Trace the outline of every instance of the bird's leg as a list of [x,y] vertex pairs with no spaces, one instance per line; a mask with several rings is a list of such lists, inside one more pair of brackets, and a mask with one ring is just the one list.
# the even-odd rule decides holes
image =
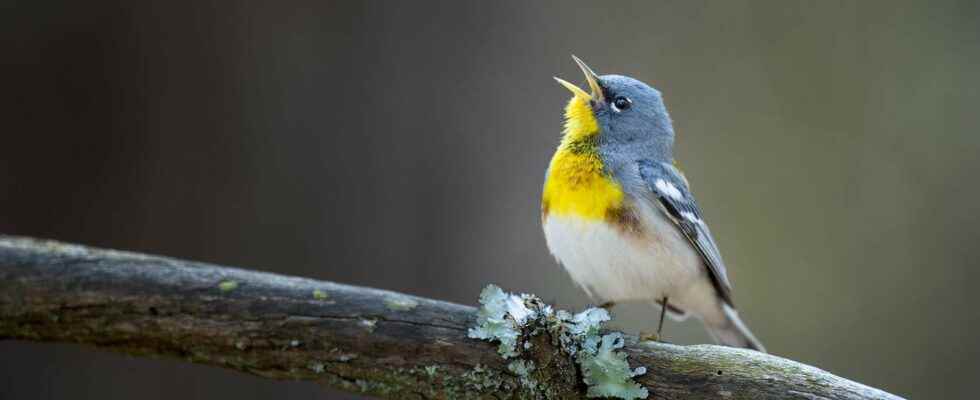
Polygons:
[[668,304],[668,298],[665,296],[661,302],[658,301],[662,307],[661,315],[660,316],[658,326],[656,333],[645,333],[641,332],[640,339],[644,341],[661,341],[662,337],[661,335],[663,326],[664,318]]
[[665,296],[663,299],[661,315],[660,315],[658,327],[657,331],[657,335],[658,337],[662,337],[661,332],[662,334],[662,330],[664,319],[664,318],[668,305],[668,298]]
[[601,303],[598,307],[609,311],[617,304],[613,301],[608,301]]

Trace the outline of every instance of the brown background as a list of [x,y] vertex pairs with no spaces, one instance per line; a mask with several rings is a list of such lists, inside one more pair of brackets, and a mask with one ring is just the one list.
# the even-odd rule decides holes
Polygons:
[[[626,73],[654,84],[664,92],[678,131],[678,158],[691,180],[729,265],[743,315],[772,352],[913,398],[966,398],[974,395],[979,363],[976,242],[980,236],[978,190],[980,34],[977,2],[618,2],[613,3],[429,2],[85,2],[12,1],[0,5],[0,232],[53,238],[397,290],[471,304],[482,286],[493,281],[511,290],[534,292],[565,307],[579,308],[588,302],[547,253],[539,224],[538,205],[544,167],[558,140],[562,106],[569,94],[550,79],[553,74],[582,82],[568,54],[580,55],[602,73]],[[271,382],[214,368],[100,353],[76,346],[0,342],[0,399],[197,399],[352,398],[307,384]],[[652,327],[656,313],[643,305],[618,308],[616,324],[631,332]],[[708,340],[697,322],[667,325],[668,340],[689,344]]]

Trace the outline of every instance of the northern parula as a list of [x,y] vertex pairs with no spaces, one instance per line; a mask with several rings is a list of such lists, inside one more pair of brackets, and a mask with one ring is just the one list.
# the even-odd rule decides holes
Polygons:
[[726,345],[766,351],[737,315],[732,299],[732,290],[722,258],[684,176],[675,165],[673,155],[674,131],[660,92],[648,85],[633,78],[617,75],[597,76],[582,60],[572,56],[586,77],[590,93],[560,78],[554,78],[574,94],[566,106],[563,137],[548,167],[542,198],[542,221],[548,248],[573,279],[592,298],[608,306],[622,301],[647,301],[661,307],[658,336],[662,328],[664,312],[679,320],[691,315],[700,319],[716,342]]

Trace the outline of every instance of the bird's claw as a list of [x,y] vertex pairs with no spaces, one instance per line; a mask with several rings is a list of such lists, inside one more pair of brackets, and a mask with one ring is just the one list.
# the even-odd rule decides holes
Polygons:
[[639,337],[640,341],[650,341],[661,342],[661,337],[658,333],[652,332],[640,332],[640,333]]

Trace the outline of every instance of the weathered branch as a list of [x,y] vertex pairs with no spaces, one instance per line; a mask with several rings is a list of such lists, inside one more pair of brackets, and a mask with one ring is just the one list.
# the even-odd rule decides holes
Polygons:
[[[553,346],[547,335],[537,335],[524,356],[536,365],[534,388],[510,372],[493,344],[467,338],[467,330],[475,321],[475,308],[391,292],[132,253],[0,235],[0,339],[80,343],[134,355],[171,357],[232,369],[272,379],[316,381],[330,387],[388,398],[583,398],[584,387],[573,362]],[[769,355],[717,346],[681,346],[628,339],[626,349],[634,366],[644,365],[648,373],[635,379],[649,389],[651,398],[675,399],[762,398],[835,399],[899,399],[893,395],[836,376],[816,368]]]

